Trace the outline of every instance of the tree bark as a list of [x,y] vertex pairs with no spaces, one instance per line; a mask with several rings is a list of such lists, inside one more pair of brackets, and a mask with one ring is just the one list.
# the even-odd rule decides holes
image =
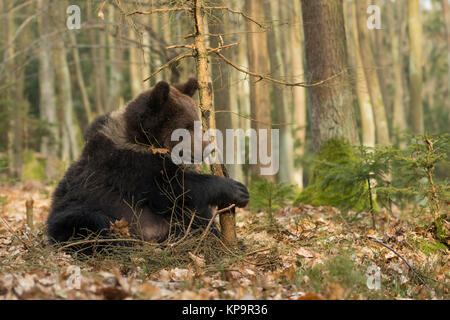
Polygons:
[[[95,96],[95,112],[98,114],[104,114],[106,109],[107,102],[107,87],[106,83],[107,79],[106,68],[106,59],[105,36],[103,31],[99,32],[99,38],[97,38],[95,29],[91,28],[88,32],[90,44],[92,45],[91,52],[92,57],[93,69],[92,75],[94,79]],[[92,4],[92,0],[89,0],[87,4],[88,12],[87,16],[90,21],[92,20],[92,14],[93,10]],[[98,44],[100,44],[100,48],[95,47]]]
[[361,117],[362,135],[362,145],[371,147],[375,146],[376,138],[375,133],[376,129],[374,120],[373,109],[370,97],[363,64],[361,58],[361,51],[359,42],[357,22],[356,11],[356,6],[352,6],[352,22],[353,20],[352,31],[353,47],[355,70],[355,88]]
[[[300,3],[296,1],[294,3],[294,10],[291,11],[291,22],[295,25],[289,29],[290,41],[286,45],[288,46],[287,50],[291,49],[291,75],[293,76],[292,81],[301,81],[304,77],[303,54],[303,47],[301,35],[301,12]],[[296,141],[295,154],[297,159],[301,159],[303,157],[305,148],[306,128],[306,89],[303,87],[297,86],[292,88],[293,96],[295,127],[295,137]],[[303,166],[300,164],[296,164],[293,176],[294,182],[301,188],[303,188]]]
[[91,106],[84,79],[82,71],[82,68],[79,53],[77,46],[76,34],[73,32],[69,32],[69,39],[73,48],[72,50],[76,73],[78,87],[80,91],[84,109],[88,123],[89,123],[93,120],[94,116],[92,112]]
[[[450,10],[450,6],[448,0],[441,0],[445,24],[446,37],[447,49],[447,65],[448,71],[447,69],[448,74],[447,83],[447,96],[449,96],[450,94]],[[448,119],[449,123],[450,121],[450,103],[447,103]]]
[[[11,43],[16,28],[14,20],[15,17],[13,11],[6,16],[6,22],[3,29],[3,38],[5,41],[5,46],[9,45],[4,56],[10,59],[5,65],[5,69],[9,74],[9,79],[14,85],[4,89],[5,96],[4,99],[7,110],[6,114],[7,126],[7,151],[9,162],[9,177],[22,179],[23,167],[23,136],[24,118],[29,104],[23,96],[24,83],[23,74],[23,69],[15,70],[16,65],[22,66],[24,58],[21,56],[14,58],[15,50],[15,44]],[[2,0],[1,12],[8,11],[13,7],[13,3]],[[22,42],[26,35],[21,35]]]
[[[258,149],[261,148],[260,138],[261,138],[260,129],[267,130],[267,137],[266,150],[271,151],[271,112],[270,89],[270,84],[263,81],[259,81],[252,79],[250,83],[250,98],[251,116],[252,120],[251,125],[258,133]],[[250,21],[248,24],[248,35],[247,33],[249,69],[262,74],[270,74],[270,66],[267,62],[269,61],[267,37],[264,31],[254,23]],[[259,0],[246,0],[246,10],[248,15],[257,20],[264,19],[264,13],[263,2]],[[261,171],[262,166],[258,156],[258,164],[250,166],[252,175],[259,175]],[[263,177],[268,180],[275,181],[275,175],[267,175]]]
[[408,25],[410,45],[409,75],[410,85],[410,108],[411,127],[414,134],[424,134],[424,129],[423,108],[422,101],[422,90],[423,74],[422,69],[423,65],[422,56],[422,23],[420,15],[420,9],[419,0],[408,0]]
[[[205,40],[204,9],[204,0],[193,0],[194,43],[195,49],[194,58],[196,63],[196,67],[199,86],[199,92],[200,106],[204,122],[204,129],[215,129],[214,112],[212,101],[211,91],[209,87],[210,79],[208,69],[208,53]],[[237,239],[235,223],[235,214],[234,209],[220,214],[220,223],[223,240],[230,245],[234,245],[237,243]],[[221,165],[214,162],[211,166],[213,174],[223,177],[225,176]]]
[[[65,160],[74,160],[78,158],[80,154],[80,147],[77,138],[77,129],[78,125],[74,114],[73,105],[72,89],[69,69],[67,61],[67,48],[66,50],[64,39],[61,39],[56,45],[55,51],[56,73],[57,84],[59,96],[58,102],[63,114],[63,130],[67,136],[70,148],[70,158]],[[66,1],[59,2],[59,12],[64,12],[67,5]]]
[[404,17],[403,13],[404,9],[404,2],[400,1],[393,3],[389,2],[389,23],[391,39],[392,68],[394,77],[393,82],[394,92],[393,115],[393,121],[392,125],[394,134],[397,142],[401,145],[403,144],[403,140],[400,135],[407,130],[406,116],[404,102],[403,75],[403,67],[401,50],[401,45],[404,32]]
[[390,143],[389,138],[389,132],[382,92],[376,68],[374,56],[370,45],[369,30],[366,24],[366,15],[367,5],[366,1],[354,1],[353,4],[355,6],[357,25],[359,43],[360,55],[369,93],[371,99],[376,131],[376,143],[383,145],[387,145]]
[[[122,43],[115,38],[121,33],[119,27],[115,27],[115,30],[109,30],[108,36],[109,56],[110,73],[109,76],[109,88],[107,110],[105,111],[111,111],[117,109],[121,104],[123,100],[121,92],[122,75],[123,67],[123,48],[121,48]],[[119,17],[113,5],[109,5],[108,8],[108,21],[118,21]]]
[[[143,80],[144,78],[142,74],[142,53],[140,48],[136,44],[132,43],[129,49],[129,56],[130,82],[132,94],[133,97],[137,97],[143,90]],[[129,30],[129,38],[137,42],[140,41],[139,40],[134,29],[130,27]]]
[[[231,129],[238,127],[237,122],[232,120],[237,116],[232,114],[231,99],[231,72],[229,65],[224,62],[219,58],[211,64],[214,104],[215,108],[225,112],[215,113],[215,119],[217,128],[223,133],[224,140],[226,136],[226,129]],[[221,11],[216,11],[211,13],[211,15],[208,20],[208,25],[209,33],[214,34],[223,34],[229,28],[226,24],[226,18]],[[225,165],[230,176],[234,179],[242,181],[242,172],[241,164],[233,163]],[[219,37],[211,36],[210,39],[210,45],[213,49],[220,46]],[[225,147],[222,157],[223,157],[224,165],[226,163],[227,151]],[[221,53],[230,59],[230,51],[225,50]],[[210,3],[213,6],[220,6],[220,1],[216,0]],[[224,146],[226,146],[226,139],[224,141]]]
[[38,0],[38,6],[42,13],[38,18],[39,33],[42,38],[39,53],[39,75],[40,97],[40,119],[48,124],[48,134],[41,138],[41,152],[46,158],[46,172],[47,178],[52,179],[56,177],[57,173],[53,165],[57,156],[58,136],[57,116],[56,109],[55,95],[54,76],[51,39],[49,37],[49,33],[52,31],[50,23],[50,17],[47,5],[48,1]]
[[[294,145],[291,128],[287,123],[291,121],[290,111],[285,100],[285,93],[282,87],[277,84],[272,84],[272,91],[275,108],[276,122],[281,123],[279,127],[280,133],[279,149],[280,159],[278,177],[278,181],[285,183],[294,183],[293,177],[294,169],[294,157],[293,153]],[[265,15],[273,21],[274,26],[271,30],[267,31],[267,38],[270,66],[271,75],[276,78],[280,78],[283,74],[282,72],[284,64],[280,52],[282,45],[280,38],[280,29],[277,25],[279,20],[279,7],[277,1],[264,1]],[[294,46],[291,42],[288,46]]]
[[342,0],[302,0],[302,11],[305,40],[305,45],[307,72],[307,81],[311,83],[324,80],[339,74],[338,76],[321,85],[308,88],[310,100],[314,150],[318,152],[323,143],[333,138],[343,138],[354,144],[358,144],[358,139],[353,107],[353,95],[350,85],[347,61],[347,51]]

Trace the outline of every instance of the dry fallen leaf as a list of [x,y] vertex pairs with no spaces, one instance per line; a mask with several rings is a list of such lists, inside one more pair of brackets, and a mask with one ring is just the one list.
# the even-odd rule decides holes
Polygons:
[[334,300],[341,300],[345,298],[345,290],[339,284],[335,283],[331,283],[329,286],[329,290],[330,292],[328,298]]
[[151,298],[158,298],[160,295],[161,290],[158,287],[151,284],[147,282],[144,282],[140,287],[138,291],[140,295],[141,295],[148,299]]
[[323,297],[320,296],[314,293],[309,292],[307,293],[303,296],[298,298],[297,300],[324,300]]
[[194,263],[196,267],[201,268],[205,267],[206,263],[205,264],[205,259],[201,257],[197,256],[190,252],[188,253],[190,258]]
[[128,222],[123,218],[119,220],[117,220],[113,223],[114,222],[110,222],[110,229],[112,232],[122,236],[129,236],[130,234],[130,232],[128,226]]
[[294,252],[298,255],[302,256],[306,258],[314,258],[314,254],[310,251],[302,247],[299,248]]
[[287,269],[283,272],[283,274],[286,278],[287,280],[292,281],[293,281],[297,273],[297,269],[295,265],[293,265]]

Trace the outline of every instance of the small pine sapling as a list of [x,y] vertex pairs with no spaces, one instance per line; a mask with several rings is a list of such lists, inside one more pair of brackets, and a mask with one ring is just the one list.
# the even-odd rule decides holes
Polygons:
[[283,183],[278,184],[264,179],[262,180],[258,180],[252,183],[249,189],[250,197],[249,208],[253,211],[259,211],[261,210],[265,212],[267,216],[267,220],[270,226],[275,226],[275,220],[273,215],[274,211],[279,208],[287,206],[294,199],[294,194],[295,186]]

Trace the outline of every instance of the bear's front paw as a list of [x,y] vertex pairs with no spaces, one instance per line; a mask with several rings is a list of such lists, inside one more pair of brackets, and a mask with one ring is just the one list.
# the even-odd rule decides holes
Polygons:
[[238,207],[244,207],[248,204],[249,200],[249,193],[247,187],[241,183],[237,181],[230,179],[229,199],[230,204],[234,204]]

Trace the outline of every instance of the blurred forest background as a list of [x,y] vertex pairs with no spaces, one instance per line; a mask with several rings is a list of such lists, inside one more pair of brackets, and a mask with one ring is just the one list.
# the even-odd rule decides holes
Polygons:
[[[310,299],[448,299],[450,291],[449,253],[450,243],[450,24],[450,0],[60,0],[0,0],[0,298],[13,299]],[[279,173],[262,179],[257,175],[266,164],[227,165],[229,175],[249,186],[250,200],[247,208],[237,208],[235,218],[226,220],[230,234],[219,221],[224,241],[237,246],[231,248],[206,230],[200,235],[189,228],[181,239],[170,239],[159,244],[145,243],[134,246],[115,246],[110,255],[87,258],[80,252],[64,253],[73,243],[56,248],[47,241],[46,222],[55,185],[83,149],[83,131],[96,116],[115,110],[161,80],[173,83],[184,82],[191,77],[198,78],[201,88],[195,98],[208,125],[220,129],[279,129]],[[72,288],[70,270],[81,270],[81,290]],[[130,237],[127,225],[111,224],[111,231]],[[221,166],[212,167],[211,172],[220,175]]]
[[[353,143],[368,146],[393,144],[399,147],[405,146],[407,133],[420,134],[427,133],[440,134],[449,132],[450,116],[449,84],[450,80],[450,14],[448,0],[360,0],[328,1],[329,10],[325,10],[314,1],[302,1],[235,0],[225,1],[206,1],[206,42],[209,49],[222,47],[218,54],[209,54],[209,73],[212,82],[216,124],[219,129],[232,128],[271,127],[280,129],[280,171],[271,180],[305,187],[311,178],[313,159],[322,142],[334,134],[346,137]],[[83,145],[82,131],[96,116],[116,109],[161,79],[175,84],[197,76],[193,57],[177,58],[189,51],[194,29],[190,12],[182,9],[191,5],[190,1],[74,0],[0,0],[0,158],[3,178],[50,180],[59,178],[69,164],[79,156]],[[249,165],[229,165],[229,173],[235,179],[249,183],[253,170]],[[80,7],[80,29],[69,30],[66,24],[73,12],[66,12],[70,4]],[[368,5],[377,5],[381,16],[381,28],[371,30],[367,27],[376,11],[367,14]],[[326,37],[326,25],[342,21],[346,31]],[[449,176],[448,167],[437,167],[437,175],[443,179]],[[329,51],[315,51],[316,42],[327,42]],[[325,81],[309,88],[295,83],[310,83]],[[327,101],[334,101],[336,108],[326,108]],[[142,80],[166,66],[147,81]],[[319,65],[323,60],[331,62],[329,66]]]

